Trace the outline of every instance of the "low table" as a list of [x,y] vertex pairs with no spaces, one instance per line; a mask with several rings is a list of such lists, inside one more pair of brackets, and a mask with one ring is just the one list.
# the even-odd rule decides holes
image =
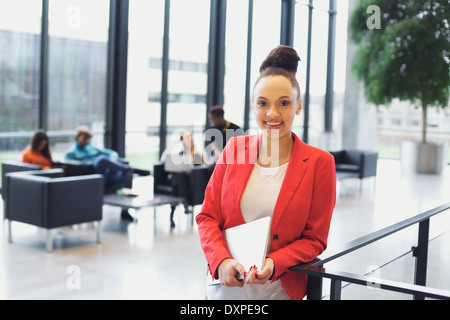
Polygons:
[[[109,194],[105,194],[103,200],[103,204],[108,205],[120,207],[127,210],[132,209],[137,211],[143,208],[153,207],[155,208],[162,205],[167,205],[176,206],[184,202],[184,198],[166,195],[160,194],[156,194],[151,198],[141,195],[127,195]],[[135,215],[131,215],[135,223],[137,219]],[[155,210],[154,215],[156,221],[156,212]]]

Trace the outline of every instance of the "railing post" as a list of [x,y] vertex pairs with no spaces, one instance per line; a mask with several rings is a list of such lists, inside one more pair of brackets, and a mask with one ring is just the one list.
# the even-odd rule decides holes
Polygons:
[[308,275],[307,290],[307,300],[321,300],[322,298],[322,292],[323,278],[321,277]]
[[[428,253],[429,229],[430,220],[429,218],[419,223],[418,238],[418,246],[413,248],[413,255],[416,259],[415,270],[415,284],[425,286],[426,284],[427,263]],[[424,296],[419,294],[414,296],[414,300],[423,300]]]
[[330,300],[341,300],[341,296],[342,282],[341,280],[337,280],[333,279],[331,280],[330,293]]

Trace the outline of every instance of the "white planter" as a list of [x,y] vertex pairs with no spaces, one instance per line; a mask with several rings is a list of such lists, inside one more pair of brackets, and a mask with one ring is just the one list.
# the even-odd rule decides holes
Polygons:
[[442,143],[424,143],[416,141],[407,140],[403,140],[401,144],[401,152],[400,157],[402,169],[412,172],[422,174],[440,174],[447,163],[447,159],[446,144]]

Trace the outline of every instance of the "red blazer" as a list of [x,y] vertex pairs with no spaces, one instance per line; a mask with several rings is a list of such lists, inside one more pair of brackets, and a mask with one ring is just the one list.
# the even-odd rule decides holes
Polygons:
[[[294,299],[302,299],[306,294],[307,275],[289,271],[289,267],[312,260],[322,253],[326,248],[330,222],[336,199],[336,176],[333,156],[329,153],[305,144],[293,133],[294,145],[287,171],[274,210],[271,229],[271,238],[272,252],[267,256],[273,259],[275,267],[272,281],[279,278],[290,297]],[[242,136],[231,139],[224,150],[205,191],[205,198],[200,212],[196,218],[201,243],[211,274],[215,276],[219,264],[225,259],[231,257],[225,246],[221,230],[245,223],[240,208],[240,200],[256,160],[262,135],[256,136]]]

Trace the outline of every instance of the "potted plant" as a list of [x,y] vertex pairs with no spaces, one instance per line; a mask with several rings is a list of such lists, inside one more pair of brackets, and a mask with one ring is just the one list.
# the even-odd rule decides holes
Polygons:
[[446,108],[449,102],[450,80],[449,70],[450,62],[450,23],[449,19],[450,5],[448,0],[429,1],[423,0],[359,0],[350,18],[349,26],[351,39],[359,46],[352,70],[365,86],[365,95],[367,100],[377,105],[389,105],[392,100],[396,98],[402,101],[409,101],[422,111],[422,141],[402,143],[402,165],[407,163],[415,168],[417,173],[440,173],[445,162],[445,145],[427,142],[427,111],[429,107]]

